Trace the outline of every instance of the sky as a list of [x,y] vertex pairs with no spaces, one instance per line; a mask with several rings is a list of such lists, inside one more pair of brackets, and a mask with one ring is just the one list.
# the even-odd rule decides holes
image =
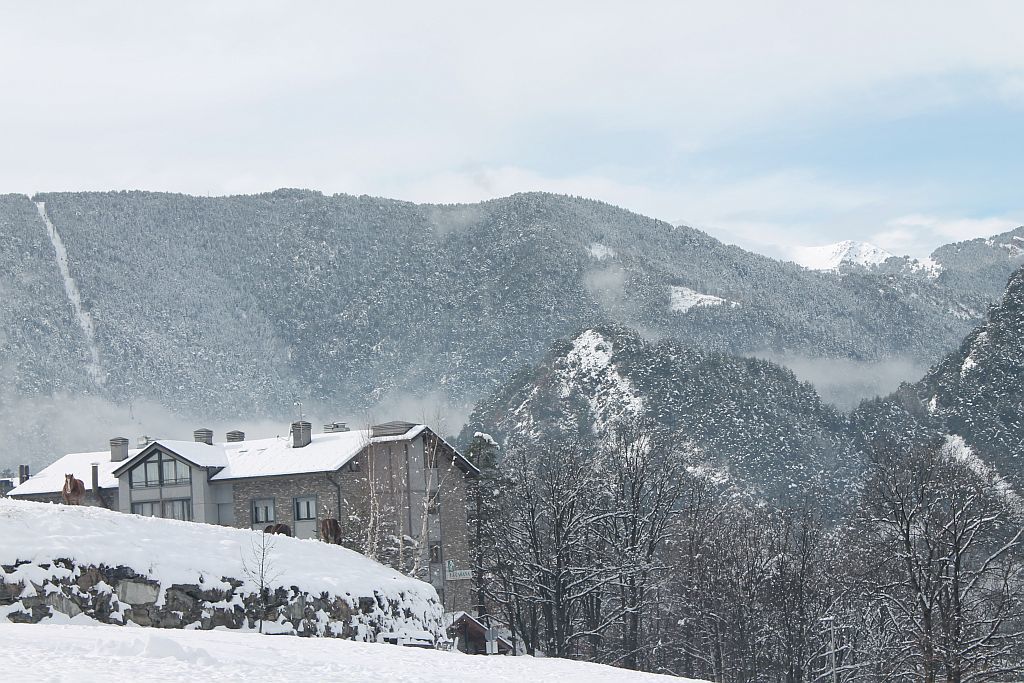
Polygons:
[[1024,223],[1024,40],[1024,2],[577,2],[457,3],[233,2],[0,2],[0,192],[143,189],[221,196],[299,186],[331,193],[372,194],[420,202],[467,202],[538,189],[595,198],[674,223],[684,223],[749,249],[784,258],[791,248],[850,239],[870,241],[894,253],[923,257],[940,244],[1003,232]]

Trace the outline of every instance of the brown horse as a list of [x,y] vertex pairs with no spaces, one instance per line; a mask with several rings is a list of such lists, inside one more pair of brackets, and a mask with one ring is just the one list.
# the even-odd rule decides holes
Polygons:
[[326,518],[321,520],[320,525],[320,539],[324,542],[330,544],[341,544],[342,531],[338,520],[333,518]]
[[62,490],[62,498],[64,503],[68,505],[82,505],[84,501],[86,492],[83,481],[74,477],[74,474],[65,474],[65,483]]
[[289,525],[282,523],[276,523],[268,526],[264,529],[264,533],[271,534],[279,534],[289,536],[291,535],[291,531]]

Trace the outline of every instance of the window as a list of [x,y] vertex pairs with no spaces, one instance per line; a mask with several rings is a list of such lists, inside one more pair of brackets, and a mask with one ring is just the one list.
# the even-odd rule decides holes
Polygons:
[[171,500],[163,501],[163,518],[172,519],[191,521],[192,517],[191,504],[191,499],[182,499],[178,500]]
[[429,547],[429,559],[430,563],[441,563],[441,545],[438,543],[432,543]]
[[178,499],[176,500],[171,500],[147,502],[136,502],[132,503],[131,510],[133,514],[154,517],[161,517],[169,519],[176,519],[188,521],[192,520],[191,499]]
[[275,521],[274,506],[274,499],[269,498],[267,499],[256,499],[253,501],[252,518],[254,524],[267,524]]
[[295,513],[294,517],[296,521],[307,520],[316,520],[316,496],[299,497],[294,499]]
[[162,482],[164,486],[190,484],[190,469],[188,465],[182,462],[169,458],[161,459],[162,471]]
[[186,463],[181,462],[162,452],[158,451],[130,471],[130,486],[134,489],[176,485],[186,485],[190,483],[191,477],[190,467]]
[[159,506],[159,502],[137,502],[132,504],[131,509],[132,513],[137,515],[154,517],[158,516]]

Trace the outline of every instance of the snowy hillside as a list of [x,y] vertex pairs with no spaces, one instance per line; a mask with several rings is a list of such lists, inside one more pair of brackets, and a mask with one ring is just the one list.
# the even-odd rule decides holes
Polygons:
[[965,339],[960,348],[931,370],[917,385],[919,396],[933,414],[945,421],[952,433],[959,435],[987,461],[1019,487],[1024,481],[1024,474],[1020,459],[1024,451],[1024,391],[1021,380],[1024,369],[1024,269],[1020,269],[1010,278],[1003,301],[989,310],[987,323],[977,329]]
[[0,618],[0,622],[51,618],[58,613],[115,623],[206,628],[221,625],[250,629],[258,578],[251,571],[257,559],[253,554],[264,537],[273,544],[267,555],[266,581],[278,605],[265,615],[273,631],[374,640],[377,632],[410,629],[440,634],[441,609],[432,586],[405,576],[353,551],[316,541],[217,526],[125,514],[94,507],[78,507],[28,502],[0,498]]
[[675,443],[690,443],[700,451],[701,464],[710,471],[723,472],[753,490],[781,495],[795,487],[826,490],[837,489],[857,473],[848,443],[847,423],[840,413],[824,403],[810,385],[800,383],[789,370],[767,361],[696,351],[670,339],[653,343],[622,327],[604,326],[583,331],[570,341],[556,344],[543,363],[520,373],[477,406],[462,437],[465,442],[473,431],[488,431],[502,444],[545,436],[562,438],[571,435],[602,439],[615,424],[647,420],[675,435]]
[[[0,196],[0,353],[0,366],[9,369],[0,394],[0,442],[20,444],[19,452],[0,449],[0,469],[27,462],[37,469],[57,454],[102,444],[116,431],[132,436],[170,434],[204,424],[234,430],[264,419],[281,420],[297,399],[326,419],[354,419],[369,410],[392,419],[420,420],[419,398],[456,416],[509,378],[512,369],[539,362],[553,342],[586,327],[613,321],[700,349],[742,354],[767,352],[874,361],[900,356],[928,366],[956,345],[998,295],[1013,266],[1011,248],[971,243],[941,258],[942,278],[929,278],[904,267],[893,273],[865,271],[855,279],[811,270],[725,245],[698,230],[674,226],[590,200],[534,192],[465,206],[418,205],[386,199],[285,190],[261,195],[210,198],[147,192],[41,194]],[[138,277],[139,263],[152,263],[157,277]]]
[[828,271],[836,270],[842,265],[856,265],[870,267],[884,263],[892,254],[870,243],[846,240],[834,244],[811,247],[797,247],[792,250],[792,257],[795,262],[811,270]]
[[436,683],[452,683],[460,681],[590,683],[674,681],[684,683],[689,679],[667,677],[568,660],[521,657],[484,657],[384,645],[268,636],[230,632],[166,631],[115,628],[105,626],[0,624],[0,668],[6,680],[72,680],[82,683],[106,683],[114,679],[136,681],[170,680],[273,681],[376,681]]

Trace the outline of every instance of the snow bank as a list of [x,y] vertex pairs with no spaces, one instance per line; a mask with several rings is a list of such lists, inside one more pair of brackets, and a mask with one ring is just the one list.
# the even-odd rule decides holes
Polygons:
[[[231,615],[251,610],[258,590],[252,576],[248,576],[244,564],[252,565],[254,548],[264,537],[273,542],[267,574],[277,578],[269,586],[277,590],[280,609],[274,613],[280,631],[303,631],[297,624],[313,625],[316,634],[373,639],[377,632],[408,628],[440,634],[442,612],[434,587],[399,573],[350,550],[312,540],[278,536],[266,537],[260,532],[118,513],[95,507],[76,507],[0,498],[0,614],[16,612],[10,601],[19,599],[26,614],[24,601],[45,592],[49,608],[72,615],[95,608],[107,619],[157,625],[155,614],[161,609],[183,612],[168,605],[169,595],[206,616],[202,622],[181,624],[206,629],[219,620],[209,613],[219,609]],[[111,589],[102,585],[119,579],[124,583]],[[12,585],[24,587],[20,594],[10,595]],[[110,606],[110,593],[118,596]]]
[[277,681],[382,681],[436,683],[451,683],[459,681],[589,683],[676,681],[686,683],[686,679],[639,673],[600,665],[565,660],[522,657],[487,657],[375,644],[268,636],[249,633],[217,631],[164,631],[118,628],[107,626],[0,624],[0,669],[8,680],[74,680],[78,683],[107,683],[111,680],[195,680],[246,681],[271,679]]

